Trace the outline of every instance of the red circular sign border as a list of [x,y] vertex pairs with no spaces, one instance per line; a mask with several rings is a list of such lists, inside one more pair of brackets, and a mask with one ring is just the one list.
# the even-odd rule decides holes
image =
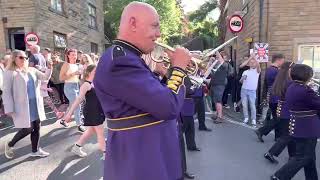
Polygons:
[[[229,28],[232,33],[238,33],[242,31],[244,26],[244,25],[243,21],[244,22],[242,17],[239,15],[232,15],[229,20],[228,25]],[[231,27],[230,26],[231,19],[235,17],[237,17],[241,20],[242,24],[242,26],[240,30],[238,31],[233,31]]]
[[40,40],[38,35],[37,34],[33,32],[30,32],[25,35],[25,40],[24,38],[25,44],[29,45],[27,46],[32,46],[32,44],[29,44],[27,41],[27,36],[31,34],[35,35],[37,38],[38,39],[37,44],[38,45]]

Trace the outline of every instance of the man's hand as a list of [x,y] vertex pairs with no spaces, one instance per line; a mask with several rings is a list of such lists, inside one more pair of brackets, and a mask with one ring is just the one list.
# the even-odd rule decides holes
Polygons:
[[216,56],[217,60],[221,63],[220,64],[224,63],[224,60],[220,53],[217,51],[216,52]]
[[187,49],[179,47],[180,48],[176,48],[174,52],[168,51],[166,52],[170,58],[172,67],[179,67],[185,70],[189,63],[190,65],[191,61],[191,55],[189,51]]
[[162,77],[166,75],[167,71],[166,67],[165,69],[164,63],[156,63],[155,72],[160,74]]

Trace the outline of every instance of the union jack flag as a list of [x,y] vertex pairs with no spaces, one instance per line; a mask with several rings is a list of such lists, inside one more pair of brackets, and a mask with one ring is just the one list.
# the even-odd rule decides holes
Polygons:
[[269,58],[269,44],[267,43],[255,43],[254,46],[254,51],[256,59],[259,62],[268,62]]

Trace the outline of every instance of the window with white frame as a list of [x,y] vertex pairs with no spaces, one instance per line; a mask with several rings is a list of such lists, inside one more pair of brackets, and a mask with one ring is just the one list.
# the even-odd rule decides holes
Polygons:
[[97,20],[96,11],[96,7],[91,4],[88,4],[89,16],[89,26],[96,29],[97,27]]
[[64,4],[63,0],[51,0],[51,8],[56,11],[59,12],[61,12],[62,14],[63,10],[63,2]]
[[299,60],[303,62],[301,63],[308,65],[312,67],[316,73],[317,75],[320,71],[320,43],[318,44],[304,45],[300,45],[299,48]]

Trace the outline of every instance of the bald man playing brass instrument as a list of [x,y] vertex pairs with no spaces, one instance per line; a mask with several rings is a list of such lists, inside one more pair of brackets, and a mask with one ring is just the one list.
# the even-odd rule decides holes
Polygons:
[[132,2],[124,8],[121,19],[118,36],[111,47],[106,50],[98,64],[94,81],[96,93],[100,101],[105,114],[107,118],[108,132],[104,173],[104,179],[109,180],[177,180],[182,178],[181,160],[177,130],[177,118],[183,105],[186,91],[184,80],[186,76],[185,70],[190,61],[191,57],[189,51],[183,48],[178,48],[173,52],[168,52],[171,62],[171,67],[166,84],[161,84],[159,80],[150,70],[141,57],[141,55],[150,53],[155,47],[155,42],[160,36],[160,27],[159,16],[154,7],[144,3]]

